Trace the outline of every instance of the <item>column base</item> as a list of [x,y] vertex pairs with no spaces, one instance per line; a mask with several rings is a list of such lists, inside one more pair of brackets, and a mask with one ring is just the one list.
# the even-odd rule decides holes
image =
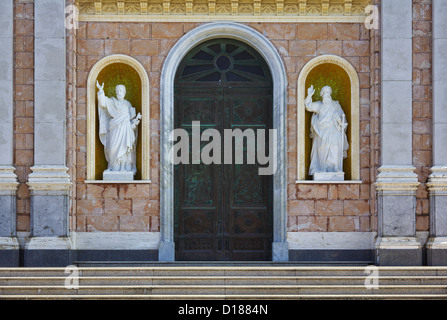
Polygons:
[[378,239],[376,243],[375,254],[376,265],[381,266],[423,266],[423,253],[422,246],[418,239],[414,237],[383,237]]
[[429,177],[429,181],[427,184],[430,197],[430,227],[431,237],[427,243],[427,264],[431,266],[447,266],[447,218],[445,210],[447,203],[447,165],[442,166],[435,166],[431,168],[431,174]]
[[175,261],[175,242],[167,242],[161,241],[159,245],[158,257],[159,261],[161,261],[170,262]]
[[[6,239],[16,236],[16,192],[19,185],[17,181],[17,177],[14,172],[15,168],[11,166],[0,166],[0,239],[5,238],[4,240],[0,240],[0,250],[2,249],[2,245],[4,242],[7,247],[9,242]],[[1,264],[1,258],[0,260],[0,266]]]
[[288,242],[273,242],[272,245],[272,261],[277,262],[282,262],[289,261],[289,251]]
[[71,238],[65,237],[34,237],[25,245],[24,260],[24,267],[65,267],[72,264]]
[[0,237],[0,267],[19,267],[19,245],[18,241],[16,237]]
[[67,237],[68,233],[69,211],[69,192],[71,184],[70,177],[67,172],[69,170],[65,166],[49,165],[38,165],[31,167],[32,172],[29,176],[28,184],[31,195],[31,232],[32,236],[37,238],[54,237]]
[[430,266],[447,266],[447,237],[435,237],[429,239],[427,243],[427,264]]

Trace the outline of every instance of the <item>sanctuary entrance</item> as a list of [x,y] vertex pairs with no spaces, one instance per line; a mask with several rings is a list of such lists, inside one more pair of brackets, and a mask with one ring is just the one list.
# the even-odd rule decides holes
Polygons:
[[[174,165],[174,226],[175,260],[243,261],[272,260],[273,222],[273,175],[259,175],[258,169],[263,166],[256,159],[253,165],[249,163],[247,153],[247,139],[243,139],[243,160],[242,164],[235,164],[235,138],[231,151],[221,141],[221,161],[208,164],[202,162],[192,165],[193,151],[192,141],[193,121],[200,121],[200,131],[215,128],[223,138],[225,129],[244,131],[251,128],[257,136],[258,129],[265,129],[265,155],[269,154],[269,129],[273,128],[273,85],[270,70],[262,57],[254,49],[242,42],[231,39],[214,39],[203,43],[190,51],[181,62],[177,70],[174,87],[174,127],[186,130],[189,135],[189,162]],[[232,159],[231,164],[224,160],[224,154],[230,151]],[[208,141],[201,141],[200,146],[202,150],[213,138]]]

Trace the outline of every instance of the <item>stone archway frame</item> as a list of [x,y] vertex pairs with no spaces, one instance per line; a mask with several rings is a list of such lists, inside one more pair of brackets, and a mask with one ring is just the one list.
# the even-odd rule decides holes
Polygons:
[[359,112],[360,108],[359,101],[359,80],[358,75],[354,67],[344,58],[334,55],[323,55],[313,59],[306,64],[301,71],[298,79],[297,92],[297,178],[297,183],[306,179],[305,166],[305,106],[306,90],[305,85],[307,77],[314,68],[321,64],[330,63],[341,67],[348,74],[351,84],[351,124],[351,136],[348,138],[351,145],[351,178],[352,182],[358,182],[360,178],[359,145]]
[[141,104],[141,111],[142,117],[141,121],[142,143],[142,154],[141,175],[142,181],[133,181],[136,182],[150,182],[150,115],[149,92],[149,79],[146,70],[138,61],[131,57],[119,54],[114,54],[103,58],[94,65],[89,74],[87,82],[87,182],[103,182],[101,181],[95,181],[95,168],[96,132],[95,128],[96,124],[96,103],[95,99],[96,91],[96,81],[98,76],[103,69],[111,64],[120,63],[128,65],[134,69],[138,74],[141,80]]
[[175,261],[174,230],[174,169],[168,155],[172,145],[169,139],[170,133],[174,128],[174,80],[178,66],[188,52],[199,44],[208,40],[219,38],[229,38],[244,42],[259,52],[269,66],[273,79],[273,128],[277,130],[277,140],[278,158],[277,168],[274,179],[273,219],[274,217],[272,252],[272,261],[288,261],[287,226],[287,141],[286,137],[287,111],[286,93],[287,89],[287,78],[285,68],[281,58],[276,49],[267,38],[257,31],[245,25],[232,22],[217,22],[202,25],[190,31],[177,42],[170,51],[163,66],[160,83],[161,93],[161,138],[160,181],[160,236],[159,261]]

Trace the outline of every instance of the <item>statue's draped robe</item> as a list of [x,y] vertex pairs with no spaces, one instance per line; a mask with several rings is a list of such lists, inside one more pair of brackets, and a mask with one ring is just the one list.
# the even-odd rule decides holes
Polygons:
[[[318,172],[342,172],[344,168],[340,167],[340,163],[341,157],[346,158],[349,146],[346,134],[346,128],[342,131],[339,123],[342,119],[344,113],[338,101],[332,101],[328,105],[320,101],[306,105],[306,109],[314,114],[311,121],[311,137],[313,140],[311,155],[311,162],[309,172],[310,176]],[[343,146],[341,145],[343,141]]]
[[105,156],[108,163],[108,171],[114,166],[125,164],[131,165],[131,170],[136,172],[136,164],[135,159],[136,155],[135,148],[136,150],[137,129],[132,129],[131,125],[131,121],[135,116],[135,110],[127,100],[120,100],[114,97],[110,98],[106,97],[103,92],[98,93],[99,113],[99,137],[104,147]]

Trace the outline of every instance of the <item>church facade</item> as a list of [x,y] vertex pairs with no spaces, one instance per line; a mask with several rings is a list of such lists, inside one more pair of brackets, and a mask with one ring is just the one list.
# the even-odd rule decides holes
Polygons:
[[[261,261],[308,263],[367,263],[382,266],[447,266],[447,38],[447,8],[442,0],[106,0],[6,0],[1,2],[0,113],[0,266],[66,266],[81,261]],[[313,101],[325,101],[328,92],[342,119],[334,125],[343,127],[341,146],[331,141],[340,157],[338,174],[310,170],[317,148],[311,149],[317,134],[308,98],[314,87]],[[108,130],[124,120],[105,122],[97,96],[116,99],[117,85],[125,89],[126,108],[131,107],[130,123],[123,149],[132,150],[128,155],[128,175],[111,173],[112,154],[119,139]],[[255,131],[257,159],[249,164],[248,145],[222,153],[222,160],[207,164],[202,155],[229,129]],[[177,129],[190,139],[182,163],[172,161]],[[228,150],[222,141],[209,155]],[[246,162],[231,161],[247,150]],[[106,108],[119,108],[119,102],[101,103]],[[261,153],[259,142],[269,142]],[[211,140],[203,132],[216,133]]]

